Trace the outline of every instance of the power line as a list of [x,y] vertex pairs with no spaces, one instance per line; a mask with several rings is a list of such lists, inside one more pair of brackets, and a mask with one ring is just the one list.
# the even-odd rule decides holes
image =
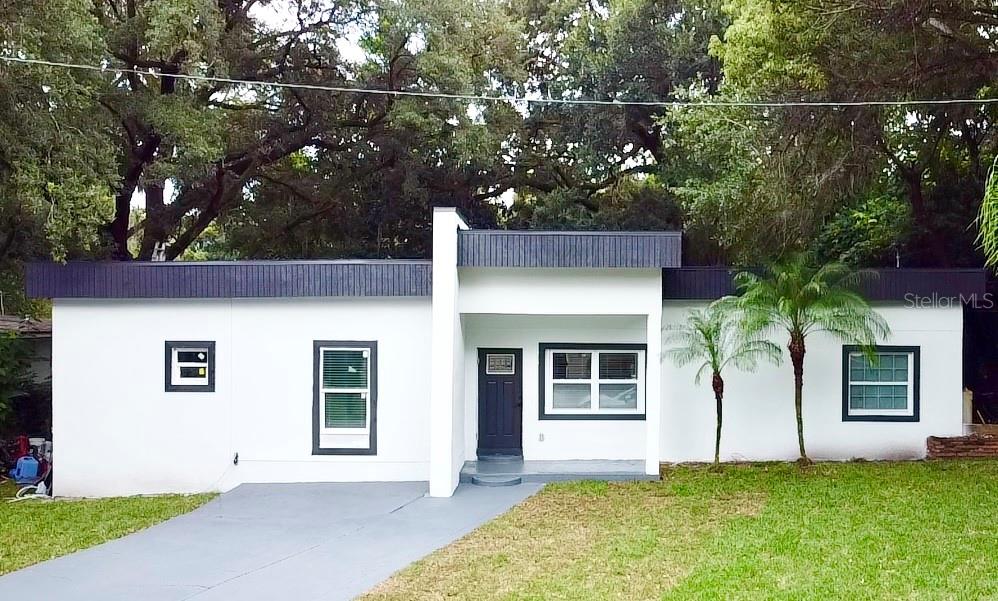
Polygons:
[[35,65],[101,72],[142,75],[159,78],[168,77],[184,80],[261,87],[389,96],[449,99],[482,102],[498,102],[626,107],[631,106],[688,108],[709,107],[777,108],[810,107],[845,108],[850,107],[879,106],[986,105],[998,104],[998,98],[964,99],[880,100],[846,101],[731,101],[718,100],[702,101],[631,101],[530,97],[507,95],[462,94],[411,90],[397,90],[251,80],[246,80],[222,77],[185,74],[170,74],[153,71],[120,67],[80,64],[5,56],[0,56],[0,61],[29,65]]

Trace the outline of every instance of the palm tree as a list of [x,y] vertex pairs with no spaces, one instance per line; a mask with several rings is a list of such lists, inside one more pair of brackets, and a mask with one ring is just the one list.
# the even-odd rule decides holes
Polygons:
[[723,370],[730,365],[742,370],[754,370],[759,359],[766,359],[778,364],[781,352],[778,346],[760,337],[758,332],[741,327],[734,299],[727,297],[713,302],[703,310],[692,310],[684,323],[667,326],[667,341],[675,343],[676,347],[665,352],[678,366],[701,362],[694,381],[699,384],[703,375],[709,371],[712,375],[712,386],[716,403],[716,430],[714,456],[714,465],[719,465],[722,422],[722,406],[724,390]]
[[805,255],[795,255],[784,262],[774,265],[763,275],[750,272],[739,273],[734,279],[741,294],[739,304],[746,314],[746,326],[750,331],[775,329],[786,332],[789,337],[787,346],[793,367],[795,390],[794,401],[800,457],[799,461],[804,465],[811,462],[806,453],[803,431],[802,406],[803,371],[807,336],[816,332],[826,332],[843,343],[860,345],[872,358],[876,340],[890,335],[889,326],[883,318],[875,312],[856,290],[861,278],[870,272],[858,272],[841,263],[830,263],[819,266],[813,265]]
[[984,252],[987,265],[994,266],[998,265],[998,157],[996,157],[988,174],[981,206],[979,211],[978,222],[979,233],[978,240]]

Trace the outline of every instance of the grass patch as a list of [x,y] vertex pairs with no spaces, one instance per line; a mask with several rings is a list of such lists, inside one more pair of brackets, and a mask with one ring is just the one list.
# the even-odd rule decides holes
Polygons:
[[[49,559],[120,537],[194,509],[211,499],[214,495],[168,495],[151,497],[133,497],[101,499],[10,502],[0,499],[0,575]],[[14,490],[0,489],[0,497],[5,493],[12,495]]]
[[721,471],[684,467],[668,470],[663,483],[576,483],[551,485],[513,510],[395,575],[366,595],[366,600],[441,599],[789,599],[998,599],[998,461],[821,464],[803,469],[787,464],[724,467]]

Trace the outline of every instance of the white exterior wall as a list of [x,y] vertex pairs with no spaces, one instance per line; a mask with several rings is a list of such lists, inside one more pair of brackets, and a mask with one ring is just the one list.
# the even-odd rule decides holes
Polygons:
[[562,315],[644,315],[661,311],[661,269],[577,269],[519,268],[460,268],[459,273],[459,290],[458,307],[461,314]]
[[456,321],[454,335],[454,367],[452,373],[452,401],[453,413],[451,417],[451,473],[454,478],[452,492],[458,483],[460,471],[466,459],[465,451],[462,441],[465,436],[465,406],[466,402],[465,391],[465,350],[462,320],[458,317]]
[[[805,442],[809,456],[816,460],[881,459],[924,458],[926,437],[962,435],[962,308],[907,308],[897,305],[882,305],[875,308],[888,321],[893,334],[882,344],[920,346],[920,422],[842,422],[842,343],[822,333],[808,337],[804,371],[803,412]],[[745,373],[730,369],[725,372],[724,416],[721,448],[722,460],[796,460],[798,453],[793,398],[793,373],[785,350],[782,366],[762,365],[753,373]],[[713,460],[715,405],[708,375],[698,387],[693,383],[696,367],[677,368],[665,358],[662,377],[662,460],[672,462]],[[705,303],[665,302],[662,319],[666,324],[681,322],[691,307],[704,307]],[[785,348],[786,341],[773,336],[773,341]]]
[[[56,494],[64,496],[95,496],[224,490],[244,482],[427,480],[429,476],[429,372],[430,304],[428,299],[357,298],[353,299],[299,299],[55,301],[53,308],[53,427]],[[377,456],[312,456],[313,340],[378,341]],[[216,340],[215,393],[164,392],[164,342],[168,340]],[[233,454],[239,453],[239,465],[233,465]]]
[[449,497],[458,486],[460,470],[464,461],[463,448],[460,442],[464,435],[462,370],[463,366],[463,339],[461,318],[457,308],[458,295],[457,246],[458,230],[468,228],[454,208],[436,207],[433,214],[433,264],[432,299],[431,374],[429,416],[429,431],[431,450],[431,463],[429,479],[430,495],[436,497]]
[[[689,309],[706,303],[661,302],[661,270],[595,269],[485,269],[456,267],[456,228],[463,225],[455,213],[443,211],[438,216],[449,224],[433,233],[452,253],[435,252],[433,299],[412,298],[176,300],[56,300],[53,309],[53,421],[57,495],[100,496],[147,493],[225,490],[244,482],[429,480],[433,496],[451,495],[463,461],[476,458],[478,395],[477,348],[522,348],[523,452],[527,460],[644,459],[649,473],[657,471],[657,461],[710,461],[713,452],[714,404],[708,381],[693,385],[694,368],[654,360],[662,341],[662,326],[682,321]],[[805,439],[813,459],[879,459],[923,457],[926,437],[962,434],[962,308],[912,308],[878,305],[894,332],[886,344],[921,347],[920,422],[842,422],[842,344],[820,334],[809,337],[804,386]],[[538,347],[539,343],[646,343],[646,420],[540,420],[538,416]],[[313,340],[378,341],[377,455],[312,455]],[[754,373],[727,371],[722,455],[725,460],[793,460],[797,455],[791,368],[786,360],[782,366],[763,365]],[[168,340],[215,340],[216,346],[215,393],[164,392],[164,342]]]

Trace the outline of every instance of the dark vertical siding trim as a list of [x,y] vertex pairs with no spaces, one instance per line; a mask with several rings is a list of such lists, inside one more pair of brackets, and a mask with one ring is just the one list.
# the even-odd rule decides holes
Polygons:
[[677,232],[544,232],[485,230],[463,230],[458,235],[458,265],[467,267],[590,268],[675,268],[681,265],[681,234]]
[[429,296],[431,263],[427,261],[340,262],[334,261],[260,262],[167,262],[161,263],[127,262],[114,263],[110,262],[33,263],[27,266],[27,293],[33,298],[209,298],[343,296]]
[[[884,269],[873,271],[875,275],[864,280],[860,289],[866,298],[875,301],[903,301],[917,296],[936,300],[940,298],[957,299],[968,302],[975,296],[982,301],[988,275],[984,269]],[[663,298],[673,300],[711,300],[735,293],[733,278],[737,271],[727,268],[692,268],[663,269]]]

